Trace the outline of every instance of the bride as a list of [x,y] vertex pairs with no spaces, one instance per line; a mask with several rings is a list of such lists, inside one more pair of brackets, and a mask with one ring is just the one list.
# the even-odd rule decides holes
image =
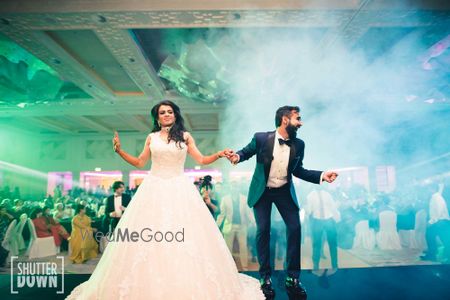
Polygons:
[[151,113],[154,123],[154,129],[147,137],[143,151],[137,158],[123,151],[117,131],[113,139],[114,149],[127,163],[139,168],[143,168],[151,157],[152,163],[151,170],[140,186],[124,213],[114,232],[111,240],[89,280],[76,287],[66,299],[162,299],[167,300],[190,299],[233,300],[264,299],[259,283],[256,279],[239,273],[223,238],[209,211],[197,190],[184,173],[184,165],[187,153],[199,164],[209,164],[228,154],[226,150],[205,157],[197,148],[193,137],[186,131],[179,107],[175,103],[166,100],[159,103],[153,107]]

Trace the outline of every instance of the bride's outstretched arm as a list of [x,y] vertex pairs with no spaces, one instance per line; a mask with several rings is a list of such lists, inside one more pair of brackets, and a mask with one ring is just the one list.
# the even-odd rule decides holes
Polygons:
[[187,132],[185,132],[184,136],[186,144],[188,148],[188,152],[193,159],[198,163],[202,165],[205,165],[210,164],[214,162],[220,158],[225,157],[225,155],[226,151],[219,151],[214,154],[208,156],[204,156],[198,149],[195,143],[195,141],[193,137]]
[[134,166],[138,168],[143,168],[146,164],[150,158],[151,152],[150,154],[150,149],[149,147],[151,139],[150,134],[147,138],[143,149],[141,153],[138,157],[133,156],[121,149],[121,146],[119,137],[117,132],[115,132],[115,135],[113,139],[113,145],[114,151],[120,155],[125,161]]

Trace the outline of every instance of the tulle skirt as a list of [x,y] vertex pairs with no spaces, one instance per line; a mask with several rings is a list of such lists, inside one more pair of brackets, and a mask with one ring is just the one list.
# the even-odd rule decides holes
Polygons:
[[170,299],[252,300],[265,299],[256,279],[239,273],[228,248],[213,218],[195,187],[185,175],[168,178],[161,178],[150,173],[144,180],[123,215],[115,230],[105,251],[89,280],[76,287],[66,299],[141,299],[145,300]]

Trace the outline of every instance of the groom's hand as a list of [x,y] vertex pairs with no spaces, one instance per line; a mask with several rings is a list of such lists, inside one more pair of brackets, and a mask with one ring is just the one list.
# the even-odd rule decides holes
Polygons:
[[323,181],[325,181],[329,183],[332,183],[338,176],[338,174],[336,172],[332,171],[325,171],[323,174]]
[[232,156],[233,150],[227,148],[221,151],[217,152],[218,158],[221,158],[226,157],[228,159],[231,154]]
[[225,157],[228,159],[233,155],[234,155],[234,151],[231,149],[225,149],[224,152]]
[[225,151],[224,149],[224,154],[227,159],[233,164],[237,164],[239,161],[239,155],[235,153],[232,149],[226,149]]
[[230,162],[234,165],[238,163],[240,159],[239,155],[235,153],[234,152],[232,156],[231,154],[229,158],[228,158]]

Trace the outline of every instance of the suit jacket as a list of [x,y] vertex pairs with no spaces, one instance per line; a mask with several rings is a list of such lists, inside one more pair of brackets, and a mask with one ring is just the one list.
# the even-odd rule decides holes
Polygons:
[[[110,217],[110,213],[114,211],[115,211],[114,200],[114,195],[110,195],[107,199],[104,218],[103,219],[103,227],[105,231],[108,228],[112,218]],[[122,194],[122,206],[127,207],[129,203],[131,200],[131,196],[127,194]]]
[[[273,153],[275,138],[275,131],[263,132],[255,133],[250,143],[245,147],[236,153],[240,156],[239,163],[247,160],[256,154],[256,167],[250,185],[248,197],[248,204],[251,208],[259,201],[267,185],[268,178],[273,158]],[[299,207],[294,185],[292,183],[292,175],[308,182],[319,184],[322,171],[310,170],[303,168],[304,149],[305,145],[304,141],[296,137],[292,142],[290,149],[290,153],[287,174],[290,191],[292,198],[297,206]]]

